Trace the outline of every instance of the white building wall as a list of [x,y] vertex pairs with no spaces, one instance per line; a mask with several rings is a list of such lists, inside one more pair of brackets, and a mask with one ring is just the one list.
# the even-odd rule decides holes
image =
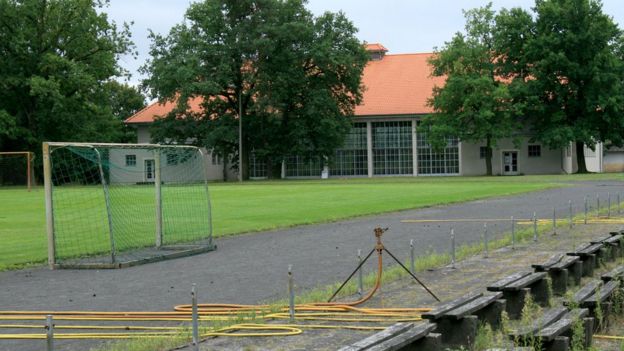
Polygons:
[[[223,168],[226,167],[227,180],[233,180],[237,179],[237,173],[231,170],[231,165],[228,163],[224,165],[226,161],[221,158],[213,157],[211,151],[204,148],[201,148],[206,158],[206,167],[207,179],[210,181],[216,181],[223,180]],[[137,125],[137,143],[144,144],[152,142],[148,124]],[[143,159],[149,157],[141,153],[137,153],[137,165],[141,162],[141,167],[143,167]],[[138,161],[140,157],[142,161]],[[137,179],[139,177],[132,177]]]
[[[539,143],[529,143],[527,138],[522,138],[520,144],[516,147],[511,139],[501,139],[493,150],[492,159],[492,169],[493,175],[503,175],[503,151],[516,151],[518,156],[518,174],[556,174],[563,173],[562,162],[562,151],[549,149]],[[480,158],[480,147],[485,145],[485,143],[472,143],[463,141],[460,153],[462,170],[461,175],[471,176],[486,175],[486,162],[485,158]],[[541,145],[541,156],[537,157],[528,157],[528,144],[533,145]]]

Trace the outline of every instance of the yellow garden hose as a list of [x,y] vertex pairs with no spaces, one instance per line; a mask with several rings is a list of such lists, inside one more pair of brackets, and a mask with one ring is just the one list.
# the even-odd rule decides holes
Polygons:
[[[379,235],[376,249],[378,259],[376,281],[371,290],[360,299],[350,302],[326,302],[299,304],[295,305],[295,320],[312,321],[358,323],[358,324],[260,324],[241,323],[211,331],[200,333],[202,337],[224,336],[229,337],[251,337],[288,336],[301,334],[303,329],[384,330],[386,326],[367,326],[360,323],[385,323],[408,322],[421,320],[420,313],[431,311],[431,308],[367,308],[357,307],[370,299],[378,290],[381,284],[383,267],[382,253],[383,249]],[[191,321],[192,306],[188,304],[174,306],[174,311],[167,312],[159,311],[138,311],[120,312],[98,311],[0,311],[0,321],[43,321],[47,315],[53,315],[55,321],[136,322],[186,322]],[[172,337],[190,329],[181,326],[99,325],[54,325],[56,330],[91,330],[97,332],[69,332],[55,333],[53,338],[64,339],[118,339]],[[281,307],[276,310],[269,305],[213,304],[198,304],[199,321],[235,321],[260,319],[269,320],[289,319],[288,307]],[[23,333],[21,334],[0,334],[0,339],[46,339],[46,333]],[[0,324],[0,329],[42,329],[46,326],[31,324]]]

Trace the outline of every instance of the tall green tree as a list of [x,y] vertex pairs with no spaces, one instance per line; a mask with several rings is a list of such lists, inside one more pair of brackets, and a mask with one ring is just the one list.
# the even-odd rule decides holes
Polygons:
[[518,131],[518,127],[516,111],[510,103],[510,96],[507,84],[499,79],[497,75],[498,58],[495,51],[495,40],[494,36],[495,14],[490,5],[486,7],[465,11],[466,24],[465,33],[458,33],[440,49],[436,51],[429,62],[433,67],[433,76],[446,76],[446,84],[434,88],[429,104],[436,112],[425,119],[425,126],[429,127],[429,138],[435,148],[443,147],[447,137],[455,136],[464,141],[485,142],[486,152],[486,175],[492,175],[492,149],[500,139],[511,137]]
[[[121,83],[115,80],[112,80],[105,83],[103,92],[107,100],[104,107],[110,109],[106,113],[111,116],[119,122],[122,122],[133,115],[146,106],[145,97],[138,88],[125,83]],[[116,141],[123,143],[136,143],[136,129],[122,124],[121,134]]]
[[[154,96],[162,100],[177,100],[177,109],[154,125],[156,138],[173,140],[172,135],[185,141],[189,135],[200,145],[234,157],[245,179],[249,177],[248,164],[250,152],[267,163],[269,174],[285,156],[300,153],[309,153],[315,156],[326,157],[332,155],[334,149],[340,146],[349,127],[349,117],[361,99],[361,74],[367,59],[366,51],[355,36],[356,28],[342,13],[326,13],[316,18],[306,9],[304,0],[208,0],[192,4],[186,13],[184,22],[174,27],[167,36],[152,35],[152,58],[143,69],[150,77],[144,82]],[[198,113],[189,112],[188,101],[196,98],[202,99],[202,110]],[[243,155],[238,155],[238,119],[242,117],[243,139]]]
[[0,149],[39,151],[41,141],[117,141],[122,136],[122,121],[113,115],[109,104],[109,90],[106,86],[112,78],[120,76],[124,73],[117,63],[118,56],[130,53],[133,47],[127,25],[120,29],[101,11],[108,2],[97,0],[0,0],[0,87]]
[[602,2],[591,0],[536,0],[533,17],[529,12],[518,9],[502,12],[497,23],[498,37],[497,49],[507,61],[500,73],[514,82],[509,86],[516,106],[522,109],[535,139],[552,148],[565,148],[572,142],[575,147],[579,174],[587,172],[584,154],[584,145],[594,147],[597,142],[606,142],[621,147],[624,143],[624,66],[622,54],[623,33],[611,17],[602,12]]

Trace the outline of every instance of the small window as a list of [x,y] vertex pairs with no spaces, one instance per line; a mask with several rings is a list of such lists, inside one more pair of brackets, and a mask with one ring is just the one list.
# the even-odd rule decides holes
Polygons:
[[215,165],[221,165],[222,159],[221,161],[221,157],[217,154],[213,152],[211,155],[212,160],[212,164]]
[[167,154],[167,165],[177,165],[178,163],[178,155],[176,154]]
[[541,157],[541,145],[528,145],[528,157]]
[[481,146],[479,150],[479,153],[480,159],[485,159],[487,156],[487,147],[483,146]]
[[136,166],[136,155],[126,155],[125,158],[125,162],[126,166]]

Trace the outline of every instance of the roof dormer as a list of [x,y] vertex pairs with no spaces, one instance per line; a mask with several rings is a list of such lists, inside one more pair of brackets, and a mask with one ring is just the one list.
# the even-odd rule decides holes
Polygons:
[[365,50],[369,53],[371,61],[377,61],[382,60],[385,54],[388,50],[387,48],[386,48],[382,45],[378,43],[371,43],[365,45]]

